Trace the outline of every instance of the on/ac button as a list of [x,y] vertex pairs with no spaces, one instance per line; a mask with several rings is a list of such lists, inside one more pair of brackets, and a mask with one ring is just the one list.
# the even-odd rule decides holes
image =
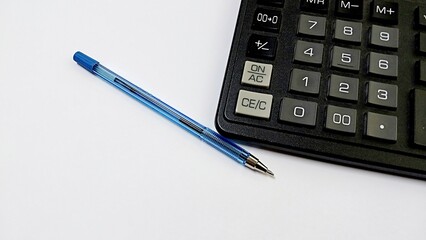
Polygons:
[[271,77],[272,71],[273,66],[270,64],[266,64],[255,62],[250,61],[246,61],[245,64],[243,74],[241,81],[242,84],[244,84],[261,87],[265,88],[269,88],[270,84]]

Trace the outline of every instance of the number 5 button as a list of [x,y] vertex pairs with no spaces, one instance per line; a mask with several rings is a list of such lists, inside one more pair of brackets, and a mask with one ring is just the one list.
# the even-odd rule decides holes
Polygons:
[[358,49],[352,49],[335,46],[334,45],[332,52],[332,66],[333,68],[337,68],[354,71],[359,71],[360,69],[360,61],[361,51]]

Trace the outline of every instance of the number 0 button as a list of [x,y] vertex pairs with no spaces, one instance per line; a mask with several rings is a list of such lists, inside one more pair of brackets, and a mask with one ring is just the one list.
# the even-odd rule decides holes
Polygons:
[[283,98],[281,105],[280,116],[280,120],[293,123],[305,125],[310,126],[315,126],[316,121],[317,111],[318,104],[314,102],[305,101],[289,98]]

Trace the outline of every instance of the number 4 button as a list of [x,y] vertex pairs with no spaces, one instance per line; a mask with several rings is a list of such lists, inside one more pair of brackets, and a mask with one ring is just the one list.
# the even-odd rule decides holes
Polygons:
[[324,45],[323,44],[304,41],[298,40],[296,44],[294,57],[294,61],[305,63],[309,63],[318,65],[322,64],[323,58]]

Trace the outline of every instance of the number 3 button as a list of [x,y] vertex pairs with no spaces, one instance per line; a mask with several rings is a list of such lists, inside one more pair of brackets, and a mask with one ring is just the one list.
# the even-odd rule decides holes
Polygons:
[[368,84],[368,103],[374,105],[392,108],[397,108],[398,98],[398,86],[394,85],[376,82],[370,81]]

